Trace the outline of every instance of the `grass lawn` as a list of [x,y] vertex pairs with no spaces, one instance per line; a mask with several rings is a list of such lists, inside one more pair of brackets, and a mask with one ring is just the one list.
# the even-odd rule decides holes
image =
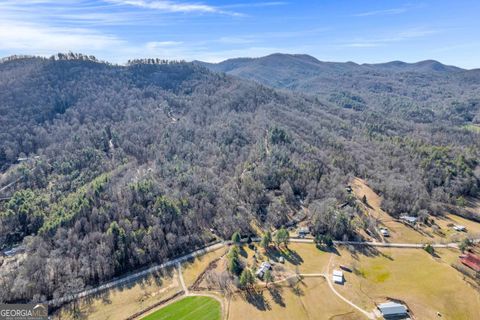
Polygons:
[[238,294],[234,295],[230,303],[229,316],[229,320],[242,320],[246,319],[265,320],[276,319],[274,320],[305,319],[316,319],[320,320],[335,319],[352,320],[363,319],[362,315],[357,312],[331,292],[326,281],[322,278],[305,278],[296,289],[286,286],[271,287],[267,289],[258,290],[256,294],[249,296]]
[[144,320],[221,320],[221,306],[219,302],[212,298],[209,297],[193,296],[184,298],[161,309],[141,319]]
[[88,299],[82,300],[79,302],[77,318],[73,312],[72,304],[68,304],[60,309],[57,313],[53,315],[53,319],[87,319],[110,320],[123,319],[152,305],[161,300],[169,297],[181,290],[174,268],[168,274],[161,277],[151,276],[120,288],[111,289],[99,296],[93,296]]
[[288,246],[292,253],[292,258],[286,258],[285,266],[293,271],[298,268],[299,273],[320,273],[324,272],[328,264],[330,258],[330,254],[326,252],[319,250],[314,244],[308,243],[290,243]]
[[340,255],[335,257],[332,267],[336,267],[340,264],[345,264],[355,268],[359,271],[355,273],[345,273],[346,285],[336,287],[341,294],[360,306],[368,310],[372,310],[376,303],[383,302],[388,297],[405,301],[417,319],[437,319],[437,311],[443,315],[443,319],[475,319],[479,317],[480,303],[480,294],[463,280],[461,274],[451,267],[450,263],[458,259],[459,252],[446,249],[436,250],[438,258],[433,258],[423,250],[413,249],[381,249],[378,253],[371,252],[364,254],[358,252],[353,255],[345,249],[339,249]]

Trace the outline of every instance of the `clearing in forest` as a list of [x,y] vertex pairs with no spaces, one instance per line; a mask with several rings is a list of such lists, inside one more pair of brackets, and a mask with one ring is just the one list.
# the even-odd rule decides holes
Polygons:
[[365,207],[369,215],[373,216],[374,218],[378,220],[380,224],[388,229],[390,233],[390,237],[384,239],[388,242],[397,243],[421,243],[426,242],[427,238],[419,232],[408,226],[400,222],[398,222],[391,216],[381,209],[381,204],[382,198],[369,187],[365,181],[359,178],[354,178],[351,183],[353,192],[357,199],[362,199],[365,194],[367,200],[367,204]]

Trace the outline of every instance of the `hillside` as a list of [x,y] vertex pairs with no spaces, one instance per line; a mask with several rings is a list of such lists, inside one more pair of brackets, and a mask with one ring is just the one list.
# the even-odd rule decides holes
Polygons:
[[[385,210],[393,215],[409,212],[416,215],[439,214],[443,203],[455,204],[465,197],[478,196],[480,173],[478,169],[480,142],[478,133],[434,117],[430,123],[419,124],[378,109],[365,100],[363,111],[356,111],[324,98],[302,92],[279,91],[248,80],[210,71],[198,64],[160,61],[136,61],[126,66],[116,66],[94,60],[75,57],[69,59],[17,58],[0,64],[0,248],[23,245],[27,251],[11,263],[0,261],[0,301],[39,301],[60,297],[125,273],[189,251],[219,237],[227,238],[236,230],[250,235],[253,220],[263,227],[280,227],[292,219],[302,206],[307,207],[314,222],[314,232],[328,233],[337,239],[357,239],[356,227],[364,224],[353,207],[339,209],[338,204],[353,200],[344,188],[352,176],[364,177],[383,197]],[[295,56],[293,69],[316,78],[316,69],[305,70],[305,64],[325,68],[325,79],[336,79],[341,72],[347,86],[350,71],[368,67],[351,64],[321,63],[308,56]],[[426,88],[436,100],[446,93],[433,86],[450,80],[431,72],[423,81],[433,83]],[[461,105],[475,94],[476,81],[472,79],[454,99]],[[291,65],[279,56],[277,71],[286,76]],[[467,113],[446,107],[440,110],[453,119]],[[259,62],[256,67],[241,66],[253,74],[271,69]],[[406,86],[404,96],[422,100],[413,87]],[[396,101],[398,93],[381,90],[383,98]],[[379,81],[375,73],[362,73],[362,77],[372,77],[371,84]],[[303,87],[308,82],[293,80],[294,86]],[[241,59],[231,72],[249,60]],[[398,79],[409,81],[406,75],[397,74]],[[476,113],[477,103],[469,107]]]
[[480,70],[466,70],[431,60],[412,63],[397,61],[379,64],[366,64],[323,62],[307,55],[272,54],[268,56],[252,59],[230,59],[217,64],[202,64],[212,70],[252,80],[279,89],[285,89],[313,94],[327,102],[343,107],[360,111],[367,109],[389,115],[395,114],[399,118],[418,123],[429,123],[441,121],[457,125],[480,122],[480,102],[476,93],[480,88]]

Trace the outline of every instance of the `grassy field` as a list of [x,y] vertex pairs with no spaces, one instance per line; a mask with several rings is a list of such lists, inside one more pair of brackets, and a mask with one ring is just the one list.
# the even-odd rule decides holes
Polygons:
[[[437,225],[441,228],[442,232],[444,232],[447,239],[454,240],[462,239],[467,236],[478,236],[480,233],[480,223],[470,220],[452,214],[448,214],[444,217],[435,219]],[[448,226],[451,224],[455,224],[464,226],[467,228],[467,232],[459,232],[454,230],[452,226]]]
[[274,319],[279,320],[286,319],[341,319],[345,320],[362,319],[362,316],[355,311],[331,292],[326,281],[322,278],[306,278],[294,289],[288,286],[276,287],[271,287],[268,289],[264,289],[251,296],[242,295],[238,294],[233,297],[230,303],[229,316],[229,320],[241,320],[246,319],[265,320]]
[[459,252],[445,249],[437,250],[438,257],[434,258],[422,250],[414,249],[385,249],[352,254],[344,249],[339,249],[340,255],[335,257],[333,267],[342,264],[355,268],[358,272],[345,274],[346,282],[344,286],[337,286],[337,290],[343,295],[360,306],[368,310],[374,309],[375,303],[383,302],[388,297],[405,301],[417,319],[437,319],[437,311],[443,315],[443,319],[475,319],[479,317],[480,303],[480,294],[467,284],[462,278],[461,274],[451,267],[450,263],[458,259]]
[[290,243],[288,246],[292,253],[292,258],[286,260],[286,267],[292,269],[293,271],[297,268],[300,273],[320,273],[325,271],[330,257],[329,253],[317,249],[315,245],[306,243]]
[[193,296],[184,298],[165,307],[141,319],[144,320],[221,320],[221,306],[219,302],[214,299],[209,297]]
[[169,297],[181,290],[174,270],[171,270],[168,274],[161,277],[151,276],[142,280],[120,288],[110,290],[99,296],[95,296],[87,300],[81,300],[76,313],[74,313],[72,304],[67,305],[53,316],[54,319],[86,319],[111,320],[123,319],[152,305],[161,300]]

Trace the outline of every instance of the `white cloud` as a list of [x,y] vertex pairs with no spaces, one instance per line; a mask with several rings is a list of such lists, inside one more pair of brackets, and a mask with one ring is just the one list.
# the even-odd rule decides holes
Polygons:
[[225,11],[217,7],[201,3],[190,3],[174,1],[166,0],[104,0],[110,3],[121,5],[125,5],[132,6],[149,9],[171,12],[189,12],[210,13],[225,14],[237,16],[240,16],[241,14],[233,12]]
[[289,4],[289,2],[279,1],[272,1],[268,2],[264,2],[246,3],[239,3],[235,4],[223,5],[222,8],[234,8],[253,7],[263,7],[280,6]]
[[389,35],[383,37],[369,38],[357,38],[352,41],[343,44],[344,47],[365,48],[378,47],[386,45],[392,43],[410,40],[418,38],[421,38],[441,32],[441,30],[434,29],[420,28],[414,28],[402,31]]
[[184,43],[180,41],[155,41],[153,42],[147,42],[145,46],[150,49],[154,49],[161,48],[178,46]]
[[382,15],[394,15],[401,14],[407,12],[407,8],[394,8],[392,9],[379,10],[364,12],[352,15],[358,17],[361,17],[373,16]]
[[42,55],[70,51],[86,51],[94,53],[125,45],[124,41],[114,36],[100,33],[89,29],[54,27],[36,24],[22,23],[7,20],[0,22],[0,50],[5,52],[27,54],[37,54]]

